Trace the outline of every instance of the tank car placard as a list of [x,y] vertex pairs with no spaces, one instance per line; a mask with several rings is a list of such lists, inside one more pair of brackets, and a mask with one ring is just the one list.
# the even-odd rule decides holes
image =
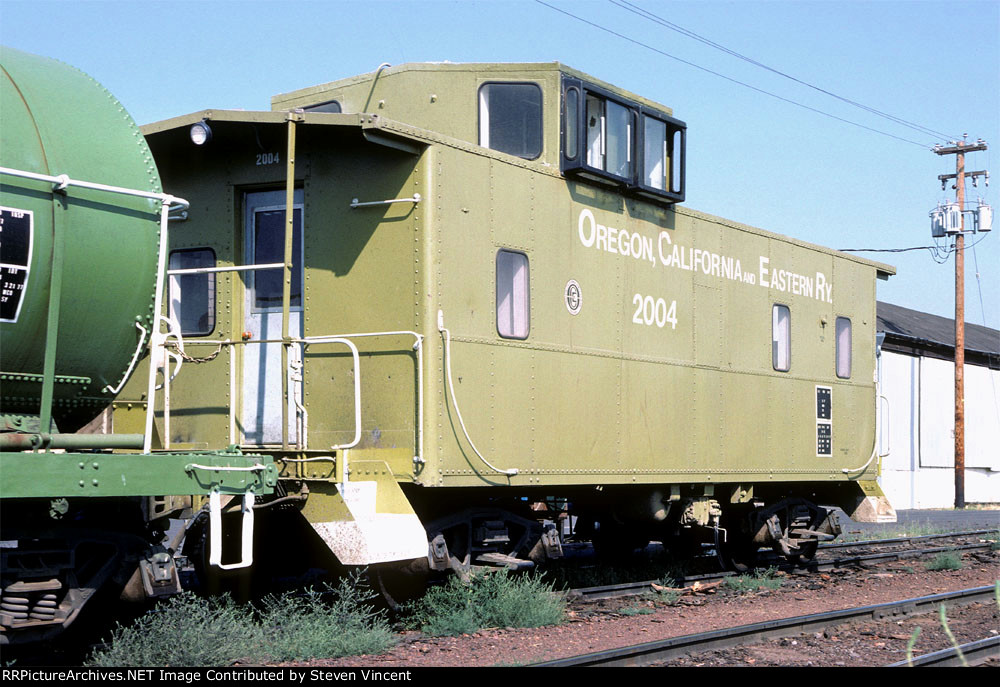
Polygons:
[[33,238],[33,212],[14,208],[0,207],[0,322],[17,322],[24,293],[27,285],[31,258]]

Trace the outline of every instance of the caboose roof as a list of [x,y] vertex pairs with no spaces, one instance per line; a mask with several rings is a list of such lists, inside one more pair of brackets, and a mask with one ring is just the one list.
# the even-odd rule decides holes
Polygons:
[[[301,112],[295,114],[302,124],[318,125],[346,130],[359,130],[368,140],[416,154],[426,143],[425,138],[411,134],[412,128],[372,114],[345,114]],[[289,112],[274,111],[219,110],[207,109],[152,123],[139,127],[147,140],[158,135],[188,129],[194,124],[203,121],[211,122],[211,126],[267,125],[282,125],[288,121]]]
[[[314,112],[299,112],[303,124],[336,128],[346,133],[352,130],[359,132],[369,141],[416,154],[430,143],[435,141],[448,145],[463,147],[467,144],[452,138],[374,114],[364,113],[341,114]],[[281,125],[287,121],[288,111],[204,110],[144,125],[140,130],[151,142],[162,135],[178,136],[180,131],[186,132],[190,126],[203,120],[209,121],[212,126]],[[783,241],[874,267],[879,278],[885,279],[896,273],[895,267],[850,253],[841,252],[830,248],[681,206],[675,206],[674,211],[680,214],[724,224],[740,230]],[[561,176],[558,170],[533,161],[517,159],[517,164],[542,174]],[[509,161],[511,156],[477,147],[478,154]],[[558,63],[544,63],[544,67],[567,69]],[[426,68],[434,65],[418,64],[399,67]],[[473,65],[450,65],[457,68],[462,67],[471,68]],[[528,69],[537,65],[514,65]],[[508,68],[512,65],[499,65]]]
[[284,110],[308,106],[327,100],[329,93],[348,87],[366,83],[392,76],[401,76],[403,80],[424,77],[427,73],[454,74],[474,73],[481,78],[502,78],[507,79],[528,78],[528,74],[535,75],[547,73],[564,75],[585,81],[620,97],[673,116],[672,109],[664,105],[594,77],[556,61],[535,63],[455,63],[447,62],[406,63],[347,78],[275,95],[271,98],[272,110]]

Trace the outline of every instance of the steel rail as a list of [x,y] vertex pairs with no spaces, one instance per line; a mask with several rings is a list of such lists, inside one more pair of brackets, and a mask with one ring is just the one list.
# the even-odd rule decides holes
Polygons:
[[[944,667],[959,667],[964,665],[975,666],[988,660],[1000,657],[1000,636],[994,636],[914,657],[910,661],[905,660],[889,664],[885,667],[929,666]],[[966,660],[964,664],[959,654]]]
[[956,537],[971,536],[996,533],[997,528],[960,532],[944,533],[884,539],[832,542],[818,545],[820,550],[828,549],[847,548],[886,544],[914,542],[922,540],[936,539]]
[[[927,548],[867,554],[838,558],[828,561],[812,561],[798,565],[786,564],[778,567],[783,571],[812,572],[837,569],[872,561],[886,561],[907,559],[948,552],[981,550],[991,548],[990,542],[957,546]],[[569,591],[570,598],[587,601],[632,596],[650,592],[653,584],[660,584],[659,580],[645,580],[640,581],[573,589]],[[690,587],[699,582],[712,582],[736,575],[731,571],[723,571],[698,575],[686,576],[677,582],[683,587]]]
[[755,643],[768,639],[799,635],[850,622],[869,619],[877,620],[932,611],[942,604],[963,604],[993,600],[994,586],[986,586],[886,603],[767,621],[688,635],[531,664],[531,667],[614,666],[641,666],[664,661],[692,653]]
[[870,561],[886,561],[916,558],[939,553],[954,552],[964,552],[991,548],[992,543],[978,543],[953,546],[910,549],[845,557],[823,562],[814,560],[800,565],[810,571],[827,570]]

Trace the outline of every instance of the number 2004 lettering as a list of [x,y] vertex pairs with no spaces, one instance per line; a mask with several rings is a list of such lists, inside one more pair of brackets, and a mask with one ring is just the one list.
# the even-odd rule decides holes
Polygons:
[[632,319],[633,323],[650,326],[654,324],[661,329],[669,322],[673,330],[677,324],[676,309],[676,301],[671,301],[669,308],[664,298],[653,299],[652,295],[643,297],[640,293],[633,296],[633,304],[637,307]]

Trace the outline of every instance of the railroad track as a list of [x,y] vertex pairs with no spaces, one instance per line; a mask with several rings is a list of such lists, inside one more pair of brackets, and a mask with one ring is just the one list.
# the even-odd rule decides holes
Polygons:
[[[880,562],[909,559],[949,552],[965,552],[990,549],[992,544],[988,542],[970,544],[897,550],[836,557],[828,560],[817,559],[797,565],[764,559],[758,567],[766,567],[770,564],[783,571],[801,572],[816,572]],[[632,596],[650,592],[657,580],[638,581],[574,589],[570,591],[570,598],[587,601]],[[946,538],[972,536],[992,533],[996,530],[977,530],[968,532],[926,535],[908,538],[883,539],[829,544],[820,548],[821,551],[849,548],[876,547]],[[731,572],[721,571],[710,573],[687,576],[677,582],[684,587],[720,581],[735,574]]]
[[[768,621],[707,632],[688,635],[566,658],[532,664],[532,667],[607,666],[646,666],[693,653],[757,643],[767,639],[795,636],[846,623],[862,620],[878,620],[933,611],[940,605],[953,605],[991,601],[995,593],[993,585],[915,598],[894,602]],[[996,655],[993,645],[985,645],[980,649],[983,653],[973,652],[970,644],[970,652],[983,659]]]
[[867,546],[892,544],[913,543],[937,539],[984,535],[997,533],[997,528],[959,532],[941,533],[908,537],[888,538],[868,540],[832,542],[818,545],[819,550],[827,550],[843,548],[859,548]]
[[1000,636],[987,638],[915,657],[911,660],[904,660],[890,664],[886,667],[926,666],[947,667],[957,667],[965,665],[974,666],[996,657],[1000,656]]

